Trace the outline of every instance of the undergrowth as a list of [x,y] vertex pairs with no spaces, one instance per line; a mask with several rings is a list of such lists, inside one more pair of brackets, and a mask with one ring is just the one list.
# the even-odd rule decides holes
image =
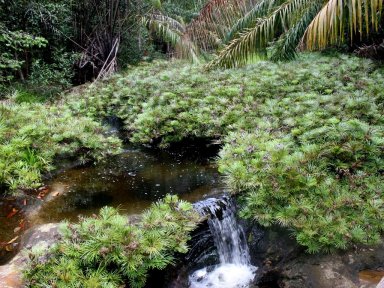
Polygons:
[[123,287],[129,283],[129,287],[139,288],[145,285],[148,272],[153,269],[163,269],[168,265],[173,263],[173,256],[175,252],[183,253],[187,252],[187,242],[190,238],[189,234],[196,226],[200,219],[190,203],[180,200],[175,196],[168,195],[165,199],[153,204],[142,216],[138,224],[131,224],[126,216],[120,215],[116,209],[108,207],[102,208],[98,216],[83,219],[77,224],[64,224],[62,228],[62,239],[48,252],[38,247],[28,253],[30,259],[28,269],[25,270],[26,287],[77,287],[81,288],[110,287]]
[[41,183],[42,174],[53,169],[53,162],[58,155],[79,159],[83,163],[92,160],[99,160],[105,156],[119,151],[120,141],[113,137],[107,137],[103,135],[103,127],[92,119],[88,117],[74,116],[70,109],[64,105],[57,104],[25,103],[8,99],[0,103],[0,186],[4,185],[8,192],[15,194],[21,189],[28,189],[38,187]]
[[349,247],[356,243],[372,243],[377,242],[384,227],[383,187],[384,147],[383,140],[384,118],[383,113],[384,93],[383,68],[375,67],[371,61],[343,55],[327,56],[313,54],[303,54],[295,61],[284,63],[259,62],[241,69],[220,70],[207,72],[200,66],[191,66],[181,62],[172,63],[160,62],[135,68],[128,73],[99,83],[88,89],[79,102],[76,95],[69,97],[69,104],[76,113],[97,117],[115,114],[125,121],[125,127],[131,141],[139,143],[153,143],[165,148],[171,143],[186,139],[203,137],[223,141],[224,146],[220,154],[219,166],[233,192],[240,192],[244,197],[242,215],[266,225],[277,223],[291,228],[298,242],[313,252]]

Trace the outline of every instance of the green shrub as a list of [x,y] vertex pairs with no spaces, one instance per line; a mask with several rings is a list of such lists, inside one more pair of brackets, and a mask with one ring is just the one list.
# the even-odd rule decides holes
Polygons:
[[176,252],[186,253],[187,249],[186,243],[189,238],[189,232],[195,228],[199,220],[199,216],[193,209],[191,204],[180,200],[175,196],[168,195],[165,199],[154,204],[143,214],[139,224],[131,225],[128,218],[119,214],[115,209],[107,207],[101,209],[99,216],[83,219],[77,224],[65,224],[62,230],[63,239],[49,251],[33,251],[29,254],[30,258],[29,267],[25,270],[26,286],[31,287],[120,287],[127,282],[133,288],[139,288],[145,285],[148,271],[152,269],[164,269],[167,265],[172,264],[174,259],[172,255]]
[[20,85],[18,85],[15,90],[11,91],[13,92],[8,93],[8,98],[9,98],[13,101],[18,104],[23,103],[42,103],[46,101],[46,97],[43,96],[31,90],[24,86]]
[[306,84],[299,81],[295,90],[282,85],[281,89],[293,91],[289,93],[279,93],[259,104],[256,111],[249,113],[249,117],[236,123],[234,132],[225,138],[225,145],[220,154],[219,167],[233,191],[243,193],[243,205],[242,216],[253,219],[266,226],[276,223],[291,228],[298,242],[307,247],[308,252],[328,251],[337,248],[345,248],[358,243],[372,244],[378,242],[384,227],[383,190],[384,144],[383,87],[382,74],[380,70],[373,72],[366,66],[365,70],[356,70],[358,60],[349,59],[341,73],[347,73],[348,77],[329,67],[328,75],[336,75],[346,82],[342,84],[337,82],[331,77],[321,85],[323,72],[316,78],[308,78],[313,86],[309,89],[299,89]]
[[103,130],[102,126],[90,118],[84,117],[75,117],[67,107],[59,104],[53,105],[34,103],[23,103],[17,104],[9,100],[0,103],[0,184],[7,186],[10,191],[14,193],[19,189],[27,189],[37,187],[41,180],[41,174],[53,169],[53,162],[56,156],[60,155],[79,158],[83,162],[94,159],[99,160],[109,154],[118,152],[120,145],[120,141],[113,137],[106,137],[102,135]]
[[308,247],[311,252],[347,247],[355,243],[372,243],[378,239],[383,227],[383,189],[379,182],[383,180],[384,72],[383,67],[375,67],[371,61],[343,55],[325,56],[317,53],[301,54],[297,60],[285,63],[259,62],[240,69],[233,69],[222,71],[204,71],[201,66],[186,65],[182,62],[167,63],[160,62],[135,68],[124,75],[116,76],[89,89],[81,103],[70,100],[70,104],[77,113],[88,112],[87,116],[117,115],[124,120],[131,141],[139,143],[158,143],[163,148],[173,142],[198,137],[220,139],[225,145],[220,155],[219,166],[233,192],[241,192],[245,196],[243,216],[254,219],[265,225],[277,223],[291,227],[300,243]]
[[71,81],[74,76],[73,66],[79,55],[75,53],[65,52],[64,49],[54,49],[52,56],[52,63],[46,63],[40,59],[34,60],[31,66],[31,72],[27,82],[28,84],[29,90],[34,90],[36,94],[42,95],[48,99],[60,94],[64,90],[70,88],[72,85]]
[[[10,81],[14,78],[14,72],[18,71],[22,72],[21,68],[25,62],[24,56],[35,48],[41,48],[46,46],[48,42],[45,38],[41,37],[37,37],[23,31],[11,31],[6,28],[3,22],[1,22],[0,26],[0,85]],[[1,89],[5,87],[0,86]]]
[[[275,112],[277,117],[290,106],[291,97],[305,97],[298,94],[304,92],[313,96],[296,113],[300,113],[308,106],[322,104],[316,102],[318,97],[331,97],[336,94],[346,94],[358,100],[349,105],[373,105],[368,103],[361,103],[371,90],[382,99],[384,94],[380,71],[375,72],[371,61],[340,55],[336,57],[328,57],[313,53],[303,55],[296,61],[284,63],[259,62],[241,69],[235,69],[211,71],[204,71],[202,66],[192,66],[181,61],[168,62],[160,61],[140,65],[121,75],[116,75],[107,81],[102,81],[88,88],[80,100],[77,94],[68,97],[69,105],[78,113],[98,117],[108,115],[117,115],[126,122],[126,130],[130,131],[131,141],[139,143],[149,143],[159,139],[161,146],[167,146],[171,143],[186,138],[201,137],[220,138],[237,129],[253,129],[258,125],[267,125],[253,120],[259,121],[258,116],[272,108],[278,102],[283,100],[286,105],[281,105],[280,110]],[[285,125],[284,123],[268,121],[272,126]],[[342,103],[335,98],[331,104],[338,105]],[[338,106],[325,108],[338,109]],[[328,117],[326,111],[322,118]],[[355,110],[352,106],[348,111]]]
[[233,133],[227,138],[228,143],[221,152],[220,169],[228,176],[227,181],[234,191],[245,191],[242,216],[256,220],[263,225],[268,226],[274,223],[289,227],[293,230],[298,242],[307,247],[309,252],[327,251],[337,248],[346,248],[355,243],[373,244],[380,240],[380,234],[384,228],[383,191],[382,185],[383,177],[379,172],[384,166],[383,148],[384,131],[383,126],[379,127],[355,120],[349,120],[309,130],[296,140],[292,135],[277,136],[264,131],[253,133]]

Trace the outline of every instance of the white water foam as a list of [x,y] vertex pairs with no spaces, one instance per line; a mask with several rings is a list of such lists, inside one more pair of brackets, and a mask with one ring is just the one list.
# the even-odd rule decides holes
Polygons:
[[[211,198],[204,201],[204,207],[196,207],[201,214],[205,215],[208,211],[211,216],[208,221],[209,227],[215,243],[220,261],[218,265],[206,267],[196,271],[189,276],[190,288],[246,288],[253,280],[255,276],[257,268],[250,264],[249,250],[241,226],[237,223],[235,213],[235,207],[230,199],[224,199],[220,202],[216,199]],[[216,214],[220,214],[218,218]]]
[[213,271],[209,272],[207,267],[196,271],[189,277],[190,283],[190,288],[206,288],[208,287],[213,288],[246,288],[252,281],[254,279],[257,268],[253,266],[249,265],[233,264],[220,264],[213,269]]

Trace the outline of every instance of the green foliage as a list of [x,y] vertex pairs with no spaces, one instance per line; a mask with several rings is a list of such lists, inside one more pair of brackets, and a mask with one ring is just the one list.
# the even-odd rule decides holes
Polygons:
[[384,93],[383,68],[376,68],[370,61],[337,54],[331,57],[318,54],[301,54],[298,60],[286,63],[259,62],[241,69],[221,71],[204,71],[201,66],[190,66],[180,62],[171,63],[158,62],[133,69],[128,74],[115,77],[89,89],[80,103],[71,99],[69,103],[77,113],[89,112],[88,116],[117,115],[125,121],[130,140],[139,143],[151,143],[166,147],[173,142],[196,137],[210,138],[224,141],[219,163],[220,171],[225,174],[229,187],[235,192],[242,192],[244,196],[243,216],[254,219],[265,225],[277,223],[290,227],[301,244],[307,246],[310,252],[348,247],[354,243],[373,243],[378,239],[383,227],[383,166],[383,131],[384,127],[383,108]]
[[[331,0],[327,1],[317,0],[261,0],[251,4],[251,8],[244,15],[236,15],[231,9],[228,14],[227,3],[219,1],[218,9],[222,12],[218,19],[233,19],[233,16],[237,20],[225,37],[226,46],[220,50],[216,58],[208,64],[208,68],[220,67],[225,68],[235,67],[247,64],[257,55],[264,58],[267,56],[266,49],[271,46],[274,50],[271,59],[276,60],[293,59],[296,49],[318,50],[343,43],[349,43],[351,47],[355,42],[361,45],[355,38],[369,42],[375,38],[370,36],[378,31],[382,21],[383,1],[379,0],[366,1],[342,0]],[[200,34],[208,34],[212,33],[211,29],[207,30],[199,29]],[[206,17],[208,22],[212,12],[208,12]],[[218,3],[214,0],[211,0],[210,3]],[[199,37],[204,40],[204,35]],[[227,27],[219,27],[223,30]]]
[[[195,47],[188,37],[181,37],[185,29],[184,23],[191,20],[199,9],[207,1],[203,0],[186,1],[130,0],[103,0],[99,1],[85,0],[74,1],[56,0],[28,1],[22,0],[0,1],[0,26],[1,36],[0,59],[0,81],[19,80],[28,80],[33,87],[41,88],[39,92],[47,91],[49,95],[64,89],[70,84],[81,84],[95,79],[99,76],[104,77],[129,64],[135,64],[143,60],[151,59],[160,55],[164,58],[164,52],[174,53],[172,46],[176,48],[178,56],[190,56],[196,60]],[[19,53],[14,53],[16,45]],[[34,41],[33,46],[28,41]]]
[[[44,94],[45,97],[57,94],[72,84],[75,64],[77,58],[79,47],[74,37],[76,33],[74,22],[76,16],[73,10],[74,1],[49,1],[51,0],[36,1],[10,0],[0,2],[0,27],[7,27],[2,29],[2,35],[8,35],[12,42],[16,42],[19,47],[23,44],[22,47],[15,52],[10,52],[8,47],[6,50],[9,59],[19,64],[12,70],[8,69],[2,74],[6,74],[7,80],[14,79],[14,81],[8,84],[6,88],[14,85],[16,81],[21,82],[34,90],[39,94]],[[21,43],[17,34],[23,37],[25,43]],[[26,40],[33,43],[27,43]],[[12,32],[7,30],[17,31]]]
[[225,140],[226,144],[221,152],[219,161],[220,171],[227,175],[227,183],[235,191],[244,193],[242,216],[253,219],[266,226],[276,223],[291,228],[298,242],[307,247],[308,252],[328,251],[337,248],[346,248],[357,243],[371,244],[378,242],[384,227],[383,190],[384,142],[383,91],[382,72],[365,70],[367,74],[363,73],[349,60],[345,66],[328,66],[328,81],[322,80],[323,73],[318,74],[317,79],[308,78],[313,88],[305,88],[305,81],[298,80],[296,88],[283,85],[281,89],[286,90],[289,94],[281,93],[259,105],[256,113],[249,113],[247,119],[232,133]]
[[62,91],[71,87],[72,85],[71,81],[74,76],[73,68],[75,61],[79,58],[77,54],[72,52],[65,52],[64,49],[54,49],[52,56],[52,63],[49,64],[39,59],[34,60],[31,66],[30,80],[28,82],[29,87],[37,94],[43,95],[47,98],[57,95]]
[[22,31],[10,31],[7,29],[0,22],[0,85],[5,84],[2,82],[6,82],[12,80],[14,72],[21,69],[25,61],[21,58],[20,60],[18,56],[21,52],[25,54],[33,48],[35,47],[40,48],[47,46],[47,40],[41,37],[36,37],[30,34],[26,33]]
[[[345,248],[356,243],[372,244],[377,242],[383,229],[383,193],[382,185],[383,177],[379,172],[384,164],[384,159],[382,150],[384,133],[383,126],[371,124],[357,120],[351,115],[339,118],[331,118],[328,124],[323,125],[317,121],[306,120],[308,125],[298,125],[290,131],[285,133],[268,132],[262,129],[256,133],[233,133],[227,139],[232,145],[226,145],[221,153],[220,170],[228,175],[228,183],[234,190],[245,191],[243,216],[256,220],[263,225],[268,226],[275,223],[292,228],[298,242],[307,247],[309,252],[327,251],[337,248]],[[365,235],[351,233],[356,227],[363,231]],[[294,121],[300,121],[304,117],[294,116]]]
[[188,23],[198,16],[199,11],[201,10],[207,1],[205,0],[196,0],[192,1],[182,0],[164,0],[166,1],[162,1],[162,7],[166,14],[167,15],[175,19],[183,19],[183,22]]
[[163,269],[168,265],[173,263],[173,255],[176,252],[184,253],[188,250],[186,244],[190,237],[189,234],[196,226],[199,220],[199,215],[193,209],[191,204],[180,200],[175,196],[168,195],[165,199],[154,204],[143,214],[139,223],[135,225],[130,223],[128,217],[119,214],[115,209],[107,207],[101,209],[99,216],[81,219],[79,224],[65,224],[62,230],[63,239],[49,251],[31,251],[30,256],[29,269],[25,270],[26,287],[120,287],[125,283],[134,288],[139,288],[145,285],[148,271],[154,269]]
[[36,37],[21,31],[9,31],[7,30],[3,27],[1,27],[1,35],[0,40],[3,44],[4,45],[13,51],[24,51],[24,49],[29,48],[35,47],[35,46],[40,48],[46,46],[47,42],[44,38],[40,37]]
[[70,157],[77,157],[84,162],[93,159],[99,160],[109,154],[118,152],[120,145],[120,141],[112,137],[106,137],[102,135],[103,127],[88,117],[75,117],[65,105],[47,105],[36,103],[32,97],[24,92],[21,97],[17,92],[14,96],[19,105],[10,100],[0,102],[0,184],[8,187],[10,191],[15,193],[19,189],[27,189],[39,186],[41,179],[41,174],[53,169],[53,161],[56,156],[63,155]]
[[16,89],[11,93],[11,97],[14,102],[18,104],[23,103],[42,103],[46,101],[46,97],[43,96],[39,94],[35,93],[31,90],[21,85],[20,86],[16,86]]

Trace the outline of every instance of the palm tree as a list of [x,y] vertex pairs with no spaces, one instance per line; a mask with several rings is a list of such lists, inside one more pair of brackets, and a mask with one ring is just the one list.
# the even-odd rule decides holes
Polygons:
[[164,41],[172,45],[175,49],[175,56],[181,58],[189,58],[194,62],[198,62],[198,50],[194,43],[192,42],[187,33],[185,33],[186,27],[181,18],[180,21],[163,14],[159,10],[155,10],[142,16],[142,23],[152,32],[156,33]]
[[[172,45],[175,49],[177,58],[191,58],[197,62],[197,55],[199,51],[210,51],[214,49],[222,48],[224,44],[223,40],[239,18],[243,17],[250,8],[254,6],[256,0],[209,0],[202,8],[194,19],[190,23],[186,24],[183,19],[177,19],[168,15],[164,12],[160,3],[142,17],[142,22],[148,27],[150,31],[154,32],[164,40]],[[194,0],[195,4],[202,4],[203,0]]]
[[[309,50],[322,49],[333,44],[339,44],[348,40],[353,41],[356,37],[360,38],[369,36],[371,32],[379,30],[384,0],[259,0],[249,9],[245,9],[245,13],[240,17],[221,39],[225,45],[216,58],[208,64],[208,68],[217,67],[229,68],[246,64],[253,57],[267,57],[267,47],[272,47],[268,55],[272,60],[285,60],[294,58],[298,48]],[[204,35],[204,29],[198,32]],[[269,44],[274,41],[273,45]]]

